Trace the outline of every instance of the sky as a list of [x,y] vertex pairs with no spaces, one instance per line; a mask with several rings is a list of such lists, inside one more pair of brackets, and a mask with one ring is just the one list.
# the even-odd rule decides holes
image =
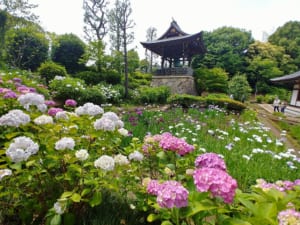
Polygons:
[[[191,34],[203,31],[211,31],[224,26],[239,28],[250,31],[255,39],[262,41],[264,40],[264,33],[271,34],[279,27],[284,25],[287,21],[300,21],[300,15],[299,11],[300,5],[300,0],[131,0],[132,13],[131,18],[135,23],[133,30],[135,37],[135,41],[128,47],[134,48],[139,52],[140,58],[144,58],[144,50],[140,43],[142,41],[146,41],[146,32],[149,27],[153,27],[157,29],[157,37],[160,37],[169,27],[173,19],[174,19],[184,32]],[[30,0],[30,2],[39,5],[34,11],[39,17],[42,27],[47,31],[59,34],[74,33],[84,40],[83,27],[83,10],[82,8],[83,0]],[[110,0],[111,4],[115,0]]]

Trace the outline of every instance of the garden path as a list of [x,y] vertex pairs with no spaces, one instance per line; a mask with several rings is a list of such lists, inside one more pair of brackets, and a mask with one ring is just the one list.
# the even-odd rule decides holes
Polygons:
[[[276,121],[283,120],[284,120],[290,124],[300,124],[300,112],[298,116],[298,114],[285,113],[285,117],[279,117],[274,115],[273,113],[273,109],[272,105],[268,104],[259,104],[253,103],[249,106],[252,108],[257,112],[257,116],[260,122],[262,122],[265,126],[270,128],[271,132],[280,140],[282,131],[278,125],[277,126]],[[300,156],[300,146],[297,141],[291,137],[287,135],[287,138],[285,143],[287,147],[296,150]]]

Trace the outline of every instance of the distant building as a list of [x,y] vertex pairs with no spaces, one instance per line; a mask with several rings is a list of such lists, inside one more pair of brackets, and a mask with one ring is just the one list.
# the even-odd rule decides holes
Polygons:
[[300,71],[299,71],[292,74],[279,77],[271,79],[272,82],[277,83],[289,83],[293,84],[292,97],[291,95],[290,105],[300,107]]

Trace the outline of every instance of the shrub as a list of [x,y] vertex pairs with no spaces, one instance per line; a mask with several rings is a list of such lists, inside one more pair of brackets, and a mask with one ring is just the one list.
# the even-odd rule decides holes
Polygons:
[[228,91],[229,95],[232,95],[234,99],[239,101],[243,102],[248,99],[249,99],[251,92],[251,88],[249,84],[245,75],[235,75],[229,82],[228,87]]
[[67,76],[67,72],[64,66],[62,66],[51,61],[47,61],[49,62],[42,63],[40,67],[38,68],[38,72],[43,79],[45,79],[47,85],[50,81],[56,77],[54,76],[60,76],[64,77]]
[[121,83],[121,74],[119,73],[115,70],[109,70],[105,72],[105,77],[104,75],[105,81],[105,82],[109,84],[116,85]]
[[53,94],[53,98],[63,102],[68,99],[75,99],[77,102],[85,89],[85,83],[81,79],[68,77],[64,77],[63,79],[54,79],[50,82],[49,87],[51,91]]
[[78,73],[77,73],[72,77],[78,78],[84,80],[87,85],[95,85],[105,81],[105,75],[98,72],[92,71],[83,71]]
[[95,104],[100,105],[106,102],[106,100],[105,96],[102,92],[100,88],[95,86],[94,86],[86,88],[83,92],[81,92],[79,99],[78,98],[79,104],[83,104],[87,102],[90,102]]
[[142,73],[138,71],[137,71],[132,74],[129,75],[129,87],[132,89],[139,88],[137,87],[144,86],[150,86],[151,81],[152,77],[152,74]]
[[166,103],[168,98],[170,94],[170,90],[169,87],[165,86],[161,86],[159,87],[141,87],[138,91],[137,102],[140,103],[155,103],[162,104]]
[[256,102],[258,103],[262,103],[264,100],[264,96],[260,95],[257,95],[256,98]]
[[98,85],[97,84],[97,88],[102,91],[101,92],[105,98],[107,103],[113,103],[117,104],[120,103],[122,98],[123,98],[124,94],[124,87],[119,85],[115,85],[115,86],[109,84],[105,84],[103,83]]

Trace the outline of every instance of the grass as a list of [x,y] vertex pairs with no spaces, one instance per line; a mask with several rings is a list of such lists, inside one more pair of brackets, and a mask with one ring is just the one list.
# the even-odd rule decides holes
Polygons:
[[214,152],[224,156],[228,171],[238,182],[239,188],[246,190],[255,183],[256,179],[262,178],[270,182],[274,182],[278,180],[296,180],[298,176],[300,165],[293,154],[293,152],[288,152],[284,144],[275,138],[269,130],[256,120],[255,112],[247,110],[241,114],[233,114],[217,109],[211,109],[207,110],[199,109],[189,109],[187,113],[178,108],[173,108],[166,111],[152,111],[139,109],[135,109],[126,113],[122,118],[125,123],[125,127],[132,133],[133,137],[137,137],[142,140],[148,133],[155,134],[159,134],[165,132],[169,132],[178,137],[186,139],[188,143],[193,144],[197,147],[194,154],[198,155],[204,152]]

